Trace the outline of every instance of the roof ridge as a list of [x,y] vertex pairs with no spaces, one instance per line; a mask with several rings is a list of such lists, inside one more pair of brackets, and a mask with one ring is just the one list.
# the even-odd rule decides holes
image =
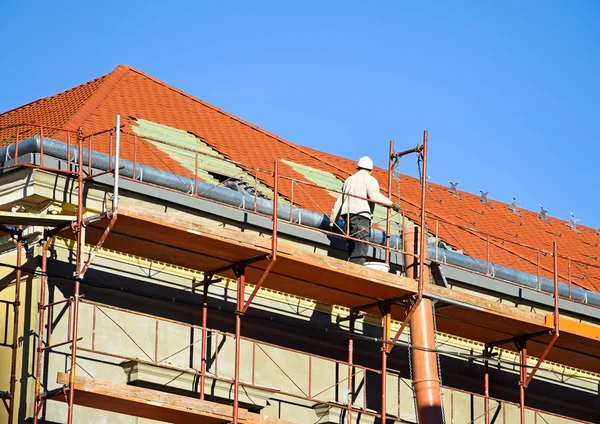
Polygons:
[[323,159],[315,157],[310,153],[304,150],[304,147],[286,140],[275,134],[263,129],[258,126],[251,123],[224,110],[204,101],[203,100],[158,79],[142,71],[132,67],[127,67],[132,71],[137,73],[167,88],[193,100],[213,110],[261,133],[293,148],[304,154],[336,169],[343,175],[350,175],[347,171],[333,164],[329,163]]
[[132,68],[127,65],[120,64],[110,73],[103,76],[105,79],[95,91],[85,102],[76,113],[72,115],[70,119],[65,123],[65,127],[69,128],[70,125],[74,128],[79,128],[85,121],[108,95],[126,73],[126,72]]

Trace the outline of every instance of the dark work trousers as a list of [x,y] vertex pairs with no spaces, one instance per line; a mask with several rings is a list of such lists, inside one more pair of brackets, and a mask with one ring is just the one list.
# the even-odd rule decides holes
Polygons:
[[[349,236],[353,238],[352,240],[348,239],[348,245],[349,261],[361,265],[366,262],[369,245],[361,241],[369,241],[370,219],[361,215],[350,214],[349,225]],[[344,217],[347,219],[347,215]]]

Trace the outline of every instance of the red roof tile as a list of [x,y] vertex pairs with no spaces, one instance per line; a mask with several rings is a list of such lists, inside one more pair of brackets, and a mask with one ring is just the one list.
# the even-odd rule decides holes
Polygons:
[[[274,161],[282,158],[332,173],[342,180],[355,171],[355,161],[294,144],[130,67],[119,65],[112,73],[54,96],[42,99],[0,115],[0,128],[23,122],[30,122],[74,129],[81,126],[87,135],[113,127],[116,114],[120,114],[128,127],[122,139],[122,158],[133,160],[137,145],[136,161],[190,177],[194,174],[151,144],[133,135],[129,126],[138,124],[126,117],[140,118],[191,132],[228,158],[243,163],[251,174],[255,168],[272,171]],[[489,254],[491,262],[535,274],[539,267],[543,276],[552,278],[552,259],[527,245],[551,253],[553,242],[558,242],[560,254],[576,261],[559,260],[560,279],[567,280],[570,274],[573,284],[600,292],[600,236],[591,228],[578,225],[579,234],[568,227],[567,222],[549,217],[547,223],[541,220],[536,213],[520,209],[521,216],[516,215],[507,204],[492,200],[486,205],[475,195],[460,191],[460,200],[444,187],[430,182],[427,203],[429,231],[438,234],[445,242],[469,255],[486,260]],[[310,210],[330,211],[334,199],[319,189],[303,186],[304,193],[295,185],[294,202]],[[401,189],[402,205],[408,217],[418,219],[420,200],[420,183],[414,178],[403,175]],[[292,190],[289,179],[305,180],[303,176],[284,163],[279,163],[280,175],[289,180],[281,180],[281,192],[289,198]],[[96,137],[93,142],[94,150],[109,152],[108,137]],[[387,171],[376,168],[374,173],[382,188],[387,188]],[[263,172],[257,176],[267,184],[272,184],[272,177]],[[12,135],[12,131],[0,131],[0,141]],[[397,195],[398,186],[393,182],[393,196]]]
[[[89,99],[95,95],[104,82],[112,73],[86,83],[53,96],[40,99],[32,102],[28,104],[0,114],[0,129],[17,124],[30,123],[63,128],[69,128],[68,124],[72,117],[79,112]],[[0,140],[16,136],[16,129],[0,131]],[[32,129],[23,128],[21,134],[27,138],[26,130],[33,131]],[[70,129],[76,130],[77,126]]]

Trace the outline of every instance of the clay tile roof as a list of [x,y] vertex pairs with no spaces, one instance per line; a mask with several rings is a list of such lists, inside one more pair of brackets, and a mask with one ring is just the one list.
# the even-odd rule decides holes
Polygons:
[[[110,74],[109,74],[58,94],[37,100],[25,105],[9,111],[5,112],[0,115],[0,128],[4,128],[15,124],[29,123],[66,128],[72,116],[79,112],[89,99],[94,96]],[[0,131],[0,141],[8,137],[13,135],[15,131]]]
[[[355,161],[294,144],[131,67],[119,65],[109,74],[56,95],[38,100],[0,115],[0,129],[23,121],[72,129],[83,128],[86,135],[114,127],[115,114],[120,114],[126,126],[122,141],[122,157],[131,160],[135,158],[138,162],[179,174],[193,177],[194,173],[153,144],[135,135],[133,131],[141,119],[186,131],[196,136],[225,157],[243,164],[248,173],[254,174],[256,169],[272,171],[274,162],[283,159],[330,173],[342,180],[355,171]],[[427,211],[429,230],[453,248],[485,260],[489,255],[491,262],[535,274],[539,268],[543,277],[552,278],[552,259],[543,252],[551,252],[553,242],[558,242],[560,254],[565,257],[559,260],[560,279],[570,279],[574,284],[600,293],[600,235],[593,229],[580,225],[577,232],[568,227],[568,222],[550,217],[546,223],[536,213],[521,209],[520,216],[509,209],[510,204],[489,200],[490,206],[483,203],[477,195],[459,191],[460,198],[450,192],[446,187],[429,182]],[[294,202],[308,209],[329,212],[334,200],[333,196],[313,187],[296,190]],[[420,182],[403,174],[401,188],[402,206],[409,219],[418,219],[420,199]],[[305,176],[286,163],[280,162],[281,189],[286,198],[291,196],[291,179],[306,181]],[[98,137],[93,140],[93,149],[108,152],[108,137]],[[376,167],[374,173],[382,188],[387,188],[387,172]],[[256,177],[271,186],[273,179],[267,172],[259,171]],[[5,140],[13,134],[13,129],[0,132],[0,140]],[[398,187],[394,180],[392,195],[397,197]]]

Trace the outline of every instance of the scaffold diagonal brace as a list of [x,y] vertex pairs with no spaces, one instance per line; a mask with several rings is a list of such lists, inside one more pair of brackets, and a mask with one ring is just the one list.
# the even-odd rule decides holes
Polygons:
[[87,261],[81,270],[79,278],[83,278],[83,276],[87,270],[93,260],[109,234],[115,223],[118,217],[117,211],[113,211],[111,219],[103,234],[98,242],[91,252]]
[[396,343],[406,327],[409,323],[415,311],[419,305],[422,299],[422,296],[418,296],[415,302],[410,306],[406,317],[403,321],[400,328],[399,328],[391,342],[387,347],[387,352],[390,353]]

